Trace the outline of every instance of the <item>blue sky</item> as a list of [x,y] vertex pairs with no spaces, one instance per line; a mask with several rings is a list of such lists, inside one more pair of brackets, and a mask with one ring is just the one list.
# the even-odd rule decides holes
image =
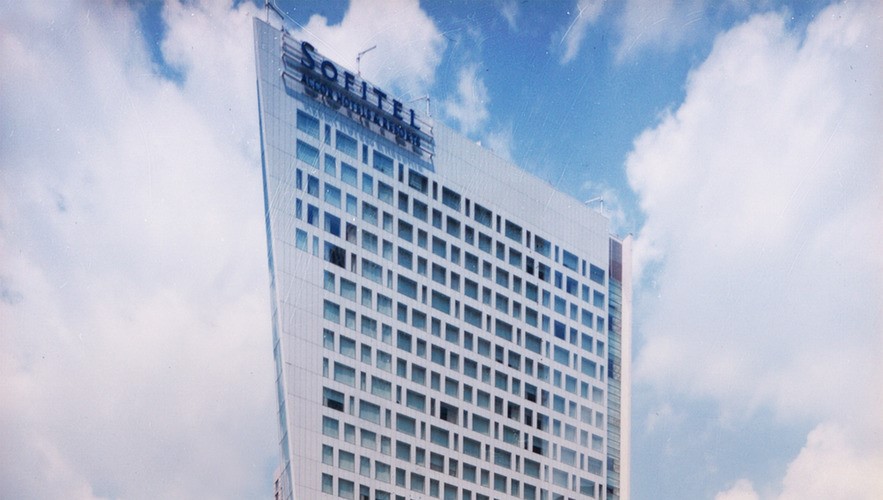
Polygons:
[[[407,98],[430,96],[432,115],[580,200],[600,196],[617,232],[635,235],[635,299],[632,470],[632,498],[733,500],[883,498],[883,317],[883,217],[883,99],[883,11],[877,2],[672,1],[424,2],[409,0],[326,2],[277,0],[293,30],[344,66],[354,67],[357,52],[378,45],[361,60],[363,75]],[[253,3],[146,1],[123,4],[71,0],[0,7],[0,377],[0,441],[9,452],[0,455],[0,496],[14,498],[253,498],[268,496],[277,458],[251,20],[266,13]]]

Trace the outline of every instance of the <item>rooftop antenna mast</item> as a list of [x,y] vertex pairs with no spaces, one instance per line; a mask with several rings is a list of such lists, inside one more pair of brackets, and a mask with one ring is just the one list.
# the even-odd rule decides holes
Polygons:
[[271,11],[275,12],[278,16],[283,25],[284,30],[284,25],[286,17],[287,17],[285,13],[280,10],[275,4],[275,0],[265,0],[265,5],[267,12],[267,18],[266,20],[269,24],[269,17]]
[[361,77],[360,64],[361,59],[363,55],[377,47],[376,45],[375,45],[371,47],[358,53],[357,58],[357,73],[359,77]]
[[431,113],[430,106],[431,103],[429,95],[425,95],[414,99],[410,101],[409,101],[408,105],[409,104],[416,102],[420,100],[426,100],[426,113],[428,117],[431,117]]
[[588,206],[595,202],[600,202],[600,208],[602,215],[604,212],[604,201],[603,197],[599,196],[588,200],[584,201],[584,204]]

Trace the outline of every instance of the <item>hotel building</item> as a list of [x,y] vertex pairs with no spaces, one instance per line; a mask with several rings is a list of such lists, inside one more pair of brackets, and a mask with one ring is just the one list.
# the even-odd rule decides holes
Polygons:
[[275,366],[281,458],[275,489],[278,498],[304,500],[323,498],[368,499],[628,499],[629,443],[630,239],[611,236],[609,219],[403,103],[277,27],[256,18],[254,23]]

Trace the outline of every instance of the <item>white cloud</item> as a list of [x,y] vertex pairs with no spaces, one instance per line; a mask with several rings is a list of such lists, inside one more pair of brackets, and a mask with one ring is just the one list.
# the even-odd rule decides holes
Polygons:
[[797,457],[789,466],[783,481],[783,490],[777,500],[829,499],[834,500],[875,500],[883,497],[883,453],[880,449],[870,450],[854,440],[864,441],[864,436],[850,438],[838,425],[824,424],[819,426],[808,435],[807,442]]
[[755,491],[750,481],[749,481],[743,479],[738,481],[729,489],[723,492],[718,493],[713,500],[759,500],[758,494]]
[[493,130],[486,133],[482,142],[483,145],[495,153],[500,157],[510,162],[514,162],[513,156],[514,146],[513,128],[510,126],[504,128]]
[[164,13],[170,29],[162,48],[165,57],[181,68],[185,81],[179,86],[158,76],[141,37],[136,14],[123,4],[42,2],[3,8],[4,28],[0,37],[0,216],[0,436],[0,498],[251,498],[269,495],[276,458],[273,381],[255,98],[251,18],[256,8],[246,3],[234,9],[215,2],[169,5]]
[[458,76],[457,94],[455,98],[445,100],[442,104],[442,110],[445,115],[457,122],[462,133],[469,135],[479,132],[489,118],[488,105],[489,101],[488,92],[483,80],[478,73],[479,68],[477,64],[468,64],[460,69]]
[[517,23],[520,12],[519,6],[516,0],[510,0],[502,3],[500,7],[500,13],[507,22],[510,30],[515,31],[518,29]]
[[670,49],[679,44],[690,32],[694,25],[699,25],[705,16],[703,0],[676,1],[672,0],[627,0],[619,21],[621,39],[615,50],[616,58],[620,61],[648,46],[654,45]]
[[296,36],[313,42],[319,51],[345,66],[356,69],[356,60],[358,53],[373,46],[378,47],[362,57],[361,72],[369,80],[381,86],[390,88],[404,98],[418,98],[428,93],[446,45],[444,37],[416,0],[393,0],[378,2],[367,0],[353,0],[339,25],[329,25],[327,18],[315,14]]
[[837,424],[821,424],[809,433],[806,444],[795,459],[788,467],[781,485],[777,488],[778,492],[763,496],[757,495],[750,481],[741,479],[731,488],[715,496],[715,500],[756,500],[763,498],[782,500],[875,500],[883,497],[883,477],[880,473],[883,468],[883,451],[871,449],[856,443]]
[[572,18],[568,26],[561,37],[559,44],[566,46],[560,60],[561,64],[566,64],[570,62],[577,56],[582,42],[585,37],[588,26],[594,23],[599,17],[602,11],[604,3],[603,0],[577,0],[573,10],[569,14]]
[[[878,360],[883,359],[883,256],[883,225],[880,188],[883,181],[881,99],[883,49],[876,24],[883,14],[878,3],[861,2],[829,6],[801,33],[788,31],[782,14],[759,15],[719,36],[709,57],[690,74],[683,103],[637,138],[626,163],[629,179],[647,219],[634,245],[637,271],[653,263],[656,288],[641,294],[636,327],[644,342],[634,364],[637,381],[661,392],[673,391],[716,401],[724,414],[736,418],[757,415],[760,408],[770,408],[779,422],[832,422],[862,437],[868,450],[883,450],[883,374]],[[743,483],[726,494],[752,494]],[[800,463],[820,465],[802,455],[792,465]],[[865,498],[879,498],[877,489],[864,491]],[[786,476],[784,498],[792,486]]]

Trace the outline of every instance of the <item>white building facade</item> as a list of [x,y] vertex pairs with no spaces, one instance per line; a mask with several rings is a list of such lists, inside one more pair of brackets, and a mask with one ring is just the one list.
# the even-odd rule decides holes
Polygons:
[[629,357],[631,334],[630,239],[611,236],[607,218],[425,116],[279,29],[255,19],[255,37],[273,333],[279,408],[281,462],[276,482],[277,498],[413,499],[422,498],[467,499],[515,498],[534,499],[628,499],[629,415]]

